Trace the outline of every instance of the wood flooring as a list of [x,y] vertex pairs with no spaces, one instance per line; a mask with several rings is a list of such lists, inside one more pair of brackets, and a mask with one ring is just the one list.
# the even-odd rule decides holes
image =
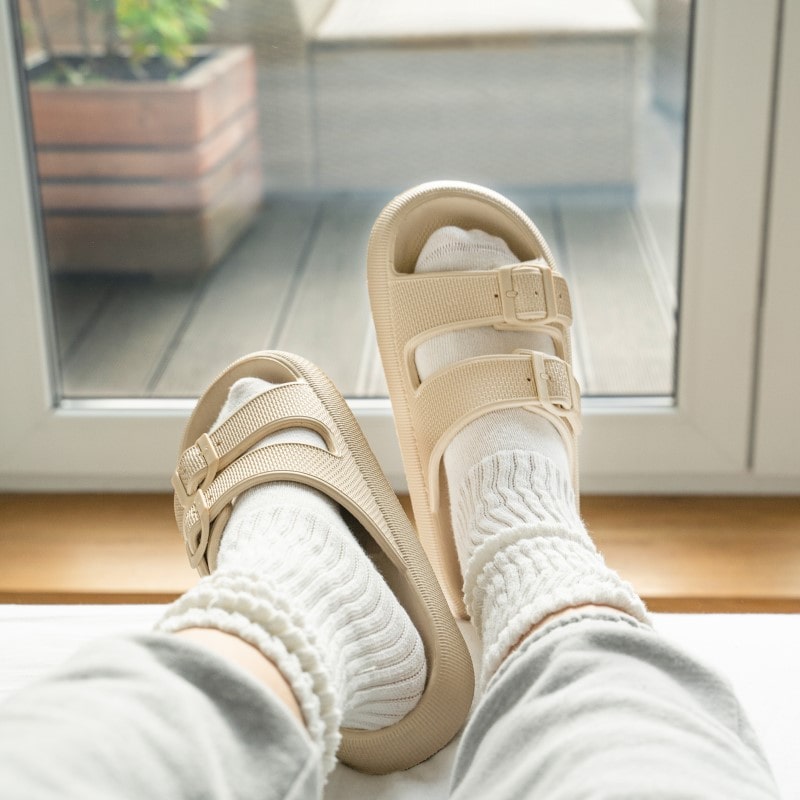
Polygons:
[[[652,610],[674,612],[800,612],[800,498],[738,497],[632,497],[587,496],[581,508],[594,539],[610,565],[632,583]],[[193,585],[197,578],[188,566],[172,516],[171,496],[152,495],[0,495],[0,603],[87,603],[166,602]]]

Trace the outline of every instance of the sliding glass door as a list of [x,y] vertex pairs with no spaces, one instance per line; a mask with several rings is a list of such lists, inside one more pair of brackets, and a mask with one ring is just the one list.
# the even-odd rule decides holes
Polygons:
[[[2,368],[7,386],[0,429],[0,480],[5,488],[166,489],[179,431],[198,392],[229,361],[250,349],[277,348],[297,351],[322,365],[349,398],[386,469],[399,489],[403,479],[368,309],[363,273],[366,236],[376,213],[398,191],[425,179],[451,177],[485,183],[511,196],[540,224],[572,286],[576,311],[576,370],[587,401],[582,463],[585,490],[703,490],[792,488],[779,468],[763,479],[754,468],[759,358],[767,365],[780,339],[771,333],[760,342],[762,283],[781,3],[604,0],[542,4],[478,4],[457,24],[427,4],[405,3],[401,18],[388,0],[357,16],[347,0],[305,5],[231,0],[226,10],[209,13],[202,44],[139,54],[124,22],[74,2],[9,0],[0,7],[0,195]],[[763,434],[759,459],[771,448]]]

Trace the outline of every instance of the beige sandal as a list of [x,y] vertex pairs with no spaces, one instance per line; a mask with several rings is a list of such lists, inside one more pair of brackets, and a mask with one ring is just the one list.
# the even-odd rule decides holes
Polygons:
[[[451,527],[449,500],[441,464],[446,445],[468,423],[491,410],[519,406],[544,416],[557,427],[569,451],[577,498],[578,474],[575,440],[580,427],[580,394],[572,373],[569,328],[572,318],[568,289],[540,232],[521,210],[499,194],[472,184],[457,182],[425,183],[398,196],[383,210],[373,228],[368,249],[369,291],[377,338],[390,395],[416,523],[421,540],[454,614],[466,619],[462,593],[462,578]],[[441,370],[421,382],[416,370],[414,353],[421,343],[450,330],[491,325],[498,329],[527,330],[548,334],[554,342],[556,356],[528,350],[465,359]],[[452,225],[466,230],[479,229],[503,239],[522,262],[491,270],[414,274],[416,261],[429,236],[439,228]]]
[[[184,536],[191,565],[204,575],[214,570],[221,537],[236,497],[248,488],[271,481],[288,480],[306,484],[324,492],[351,513],[367,533],[365,548],[415,625],[423,641],[427,659],[428,681],[419,703],[404,719],[389,727],[374,731],[343,729],[339,760],[361,771],[378,774],[410,768],[442,749],[461,728],[471,705],[473,690],[472,662],[416,534],[378,464],[345,400],[320,369],[298,356],[279,352],[260,352],[242,358],[221,374],[200,398],[183,437],[178,467],[173,477],[176,521]],[[253,398],[209,435],[232,385],[242,377],[257,377],[279,385]],[[279,443],[250,451],[251,447],[273,431],[296,426],[310,427],[324,438],[328,450],[302,443]]]

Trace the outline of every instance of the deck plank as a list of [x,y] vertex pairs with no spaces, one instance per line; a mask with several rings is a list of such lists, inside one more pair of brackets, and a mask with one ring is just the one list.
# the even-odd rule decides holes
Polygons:
[[314,221],[319,205],[316,200],[289,199],[267,203],[251,231],[235,250],[208,278],[202,294],[172,351],[167,357],[152,391],[153,396],[188,397],[199,395],[210,381],[230,363],[246,353],[275,346],[281,332],[282,309],[290,299],[294,281],[310,237],[314,235]]
[[637,205],[637,214],[644,241],[648,251],[652,253],[651,272],[666,304],[674,310],[677,306],[677,292],[681,261],[680,250],[680,216],[676,203],[647,201]]
[[153,371],[175,335],[190,308],[196,288],[195,282],[171,282],[165,281],[120,279],[94,321],[89,332],[62,366],[63,394],[67,397],[146,397]]
[[[195,285],[104,277],[56,279],[53,290],[66,395],[74,396],[195,397],[222,368],[245,352],[270,346],[299,352],[322,366],[348,396],[385,396],[386,390],[370,319],[364,267],[367,238],[372,222],[388,196],[350,193],[321,198],[315,195],[278,197],[268,204],[252,231],[217,269]],[[638,208],[619,198],[604,204],[577,196],[546,197],[539,192],[516,191],[509,195],[534,219],[555,252],[561,270],[570,278],[575,308],[575,370],[585,394],[658,394],[671,392],[674,296],[659,266],[647,264],[658,259],[658,247]]]
[[541,191],[528,191],[517,189],[504,192],[508,198],[523,210],[537,227],[552,250],[558,264],[560,271],[564,272],[563,255],[557,227],[557,218],[553,198],[543,195]]
[[641,116],[641,130],[639,156],[639,177],[637,183],[637,212],[652,243],[655,256],[652,265],[656,280],[666,284],[668,295],[673,300],[676,292],[680,262],[680,222],[683,190],[684,122],[661,112],[656,108],[651,108]]
[[289,310],[285,326],[278,339],[278,347],[304,355],[323,369],[346,396],[363,393],[364,377],[371,351],[367,338],[372,332],[366,281],[366,250],[370,230],[376,216],[389,198],[376,194],[359,194],[336,195],[325,200],[318,232]]
[[51,296],[57,347],[59,359],[63,362],[90,327],[94,318],[100,313],[100,309],[114,291],[113,279],[101,277],[64,275],[53,277],[51,284]]
[[593,395],[668,395],[672,393],[673,348],[674,330],[665,317],[663,304],[659,300],[648,270],[642,267],[642,243],[638,235],[630,203],[597,203],[562,199],[558,206],[563,228],[567,264],[577,311],[581,318],[581,345],[584,358],[584,392]]
[[360,382],[356,385],[355,396],[366,397],[389,397],[388,389],[374,330],[371,326],[368,332],[367,348],[363,365],[363,372]]

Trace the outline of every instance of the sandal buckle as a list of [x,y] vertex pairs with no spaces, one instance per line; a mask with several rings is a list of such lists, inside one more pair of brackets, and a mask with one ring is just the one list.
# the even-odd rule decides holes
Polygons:
[[541,321],[542,324],[551,324],[559,321],[558,307],[556,297],[556,290],[552,267],[548,265],[543,264],[538,267],[541,278],[543,291],[544,295],[545,317]]
[[206,489],[217,475],[221,461],[220,456],[214,442],[207,433],[202,433],[196,441],[196,445],[202,454],[206,463],[206,471],[200,483],[200,488]]
[[214,442],[207,433],[203,433],[196,441],[194,446],[199,452],[205,462],[205,468],[195,475],[188,474],[185,483],[181,473],[181,466],[184,462],[188,454],[192,453],[192,448],[184,452],[179,461],[178,466],[172,476],[171,483],[181,505],[186,509],[192,504],[195,491],[199,488],[206,489],[218,474],[221,463],[221,457]]
[[[191,567],[195,569],[204,561],[211,533],[211,524],[210,509],[204,491],[215,478],[219,470],[220,458],[213,442],[205,432],[198,438],[196,445],[204,457],[207,466],[200,481],[200,486],[190,493],[180,474],[179,467],[172,475],[171,482],[178,501],[183,509],[183,530],[186,553]],[[194,537],[187,531],[186,516],[194,508],[201,528]]]
[[[499,285],[499,293],[503,322],[494,324],[494,329],[518,329],[532,326],[540,326],[559,321],[555,286],[552,267],[542,263],[523,263],[499,267],[495,270]],[[514,278],[522,273],[540,275],[543,298],[544,311],[530,311],[520,312],[517,305],[520,292]]]
[[209,540],[211,528],[210,517],[210,508],[207,503],[204,492],[200,489],[193,495],[192,504],[197,513],[200,526],[199,536],[193,546],[191,539],[187,536],[185,540],[186,551],[191,567],[196,569],[205,556]]
[[176,469],[171,478],[171,484],[174,490],[178,500],[185,512],[191,505],[193,496],[188,492],[179,472],[179,469]]
[[[560,359],[537,351],[526,351],[518,350],[519,353],[526,353],[530,357],[533,382],[538,403],[558,417],[579,418],[580,410],[580,392],[576,381],[568,364]],[[563,367],[566,371],[566,384],[568,388],[568,396],[553,399],[550,387],[551,377],[547,370],[546,362],[555,362]]]

